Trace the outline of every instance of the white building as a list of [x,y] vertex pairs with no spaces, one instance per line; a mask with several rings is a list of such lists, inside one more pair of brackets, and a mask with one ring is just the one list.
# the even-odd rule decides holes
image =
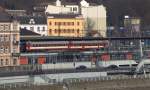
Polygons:
[[85,24],[85,28],[87,31],[88,32],[93,31],[91,30],[96,30],[102,37],[106,37],[106,27],[107,29],[106,22],[106,9],[103,5],[99,5],[93,6],[89,4],[89,3],[84,0],[81,1],[80,4],[81,5],[68,5],[70,4],[66,5],[62,5],[61,1],[59,0],[56,1],[56,6],[54,5],[48,5],[48,6],[45,12],[47,14],[63,14],[61,13],[65,14],[63,13],[70,14],[82,14],[84,18],[87,23]]
[[41,17],[33,17],[23,16],[25,17],[20,17],[18,18],[20,22],[20,28],[22,29],[26,29],[32,31],[41,35],[42,36],[47,36],[48,35],[47,32],[48,32],[47,29],[47,23],[46,18],[39,16]]
[[70,8],[61,6],[48,5],[48,6],[45,12],[47,14],[59,14],[64,13],[62,14],[66,13],[66,14],[70,12]]
[[86,30],[90,30],[88,29],[93,30],[99,31],[98,32],[102,37],[106,37],[106,32],[107,28],[106,21],[106,10],[104,6],[103,5],[99,5],[97,6],[93,6],[85,7],[81,7],[81,13],[85,19],[87,23],[85,27]]

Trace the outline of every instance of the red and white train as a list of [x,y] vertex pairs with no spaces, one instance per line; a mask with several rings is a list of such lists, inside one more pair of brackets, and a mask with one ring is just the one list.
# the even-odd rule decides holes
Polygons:
[[108,47],[108,43],[107,41],[93,40],[95,41],[90,40],[92,41],[30,41],[26,42],[26,51],[43,51],[47,50],[45,51],[56,50],[82,50],[97,49],[104,48]]

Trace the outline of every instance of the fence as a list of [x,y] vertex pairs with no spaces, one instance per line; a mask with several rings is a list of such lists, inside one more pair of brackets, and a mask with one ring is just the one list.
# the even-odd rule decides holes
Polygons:
[[47,85],[62,85],[66,84],[65,85],[77,83],[81,83],[92,82],[99,82],[104,81],[119,80],[128,80],[141,79],[145,79],[149,80],[148,79],[150,80],[150,74],[145,74],[147,75],[137,75],[136,77],[132,76],[120,75],[114,76],[100,77],[81,78],[75,78],[65,79],[61,82],[58,82],[54,80],[54,82],[41,83],[40,85],[40,83],[36,84],[35,82],[35,84],[30,82],[24,82],[12,83],[2,84],[0,85],[0,89],[5,89],[20,88],[27,88],[40,86]]

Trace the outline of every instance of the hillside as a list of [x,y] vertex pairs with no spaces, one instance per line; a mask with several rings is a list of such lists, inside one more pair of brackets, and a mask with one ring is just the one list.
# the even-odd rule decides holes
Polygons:
[[[125,16],[123,15],[127,15],[139,17],[142,19],[142,25],[145,26],[149,25],[150,21],[150,9],[149,11],[150,5],[150,0],[87,0],[88,2],[100,4],[104,4],[107,8],[108,14],[107,12],[108,16],[109,25],[113,25],[117,26],[123,24],[119,22],[121,21],[121,19]],[[25,9],[30,12],[32,11],[32,7],[35,5],[36,5],[40,3],[47,2],[51,3],[49,2],[53,2],[56,0],[0,0],[0,5],[4,7],[4,8],[13,9]],[[80,0],[76,1],[78,0],[63,0],[63,2],[79,2]]]

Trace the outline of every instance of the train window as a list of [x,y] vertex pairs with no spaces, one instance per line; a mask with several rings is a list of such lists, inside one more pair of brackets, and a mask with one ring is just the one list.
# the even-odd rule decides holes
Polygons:
[[128,64],[124,64],[126,65],[119,65],[119,67],[129,67],[131,65]]
[[38,47],[38,44],[33,44],[32,46]]

